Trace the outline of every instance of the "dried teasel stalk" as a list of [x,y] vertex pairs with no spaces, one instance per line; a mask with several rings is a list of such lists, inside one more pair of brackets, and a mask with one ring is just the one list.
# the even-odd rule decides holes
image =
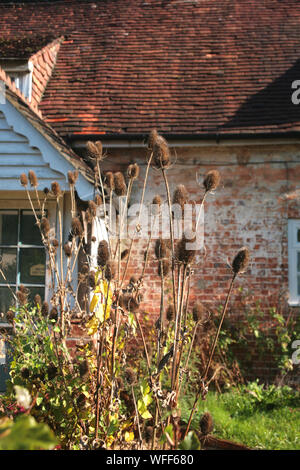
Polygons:
[[171,265],[169,260],[164,258],[164,259],[159,260],[158,267],[158,275],[161,276],[166,277],[168,274],[170,270]]
[[167,254],[167,246],[166,241],[160,238],[156,240],[155,247],[155,255],[158,260],[164,258],[166,258]]
[[175,256],[179,262],[189,265],[193,262],[195,257],[197,253],[197,250],[188,248],[188,244],[193,244],[196,240],[196,236],[190,231],[186,231],[183,235],[181,239],[176,245]]

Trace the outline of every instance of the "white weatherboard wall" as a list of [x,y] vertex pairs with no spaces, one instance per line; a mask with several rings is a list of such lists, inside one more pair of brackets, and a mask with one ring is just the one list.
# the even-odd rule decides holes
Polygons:
[[13,190],[22,189],[19,180],[21,173],[26,172],[31,169],[35,171],[40,183],[40,190],[50,186],[52,181],[56,180],[64,186],[65,177],[62,173],[52,170],[49,166],[43,159],[41,151],[36,148],[30,146],[27,138],[17,133],[9,126],[3,113],[0,111],[0,190]]

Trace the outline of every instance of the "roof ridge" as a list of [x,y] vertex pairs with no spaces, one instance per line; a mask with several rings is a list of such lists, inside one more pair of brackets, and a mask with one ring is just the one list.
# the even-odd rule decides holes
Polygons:
[[40,110],[29,101],[25,96],[16,86],[7,73],[0,66],[0,80],[2,80],[8,88],[24,102],[40,119],[44,119],[42,114]]
[[66,38],[62,35],[61,35],[49,43],[48,43],[40,49],[35,53],[30,56],[28,60],[30,60],[33,58],[37,58],[41,55],[48,49],[51,47],[52,47],[57,44],[61,44],[64,40]]

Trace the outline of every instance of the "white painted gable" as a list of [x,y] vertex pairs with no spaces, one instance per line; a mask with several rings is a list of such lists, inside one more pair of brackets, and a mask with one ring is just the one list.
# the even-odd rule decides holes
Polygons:
[[[34,170],[39,180],[39,190],[42,190],[46,187],[50,187],[52,181],[58,181],[62,189],[68,191],[67,172],[74,169],[73,165],[63,157],[60,153],[38,130],[34,128],[18,110],[17,111],[9,101],[4,104],[0,104],[0,190],[22,190],[19,179],[21,173],[27,173],[30,169]],[[79,174],[76,188],[80,197],[85,200],[93,198],[93,185],[85,179],[83,175]]]

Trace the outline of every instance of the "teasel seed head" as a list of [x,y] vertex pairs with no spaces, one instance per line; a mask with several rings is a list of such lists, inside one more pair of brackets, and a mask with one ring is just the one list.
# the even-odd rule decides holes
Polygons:
[[136,277],[137,276],[131,276],[129,280],[129,284],[133,286],[135,286],[137,284],[138,280]]
[[170,266],[170,261],[167,259],[161,259],[163,260],[159,260],[158,265],[158,274],[161,278],[161,276],[166,277],[168,274],[170,270],[171,264]]
[[175,204],[177,204],[181,206],[182,210],[184,209],[184,205],[187,203],[188,199],[188,193],[184,185],[182,184],[181,184],[176,187],[176,188],[173,195],[173,199],[172,203]]
[[129,249],[126,249],[122,251],[121,256],[121,260],[125,259],[125,257],[126,259],[129,253]]
[[57,196],[57,198],[61,196],[61,190],[60,186],[58,182],[55,181],[51,183],[51,191],[56,198]]
[[115,190],[114,189],[114,176],[112,172],[110,171],[105,174],[105,180],[107,188],[111,191]]
[[51,243],[52,243],[52,245],[56,250],[59,246],[59,243],[57,239],[53,239]]
[[126,382],[130,385],[133,385],[135,383],[136,379],[136,375],[132,368],[131,367],[127,367],[125,370],[125,378]]
[[200,321],[203,317],[206,311],[206,310],[202,303],[198,302],[194,305],[192,312],[193,316],[193,320],[196,322]]
[[203,184],[204,187],[206,192],[214,191],[218,186],[220,182],[220,175],[218,171],[216,170],[211,170],[206,174],[204,179]]
[[6,313],[6,318],[8,322],[8,323],[12,324],[14,321],[15,316],[15,312],[11,311],[13,310],[8,310]]
[[22,291],[23,290],[18,290],[16,293],[16,294],[18,301],[21,305],[25,305],[27,303],[28,299],[28,294]]
[[40,225],[41,231],[44,236],[45,237],[47,238],[49,234],[50,230],[50,225],[49,220],[45,217],[44,216],[41,220]]
[[20,176],[20,181],[22,186],[26,187],[28,184],[28,179],[26,174],[24,173],[23,172]]
[[28,177],[30,182],[31,187],[37,188],[38,184],[38,179],[35,172],[32,170],[31,169],[28,173]]
[[67,176],[68,178],[68,182],[70,186],[74,186],[75,184],[75,179],[73,171],[68,171]]
[[174,306],[171,304],[170,304],[167,309],[166,313],[166,317],[168,321],[169,322],[173,320],[174,320],[175,317],[174,312]]
[[105,266],[109,259],[109,249],[108,244],[106,240],[102,240],[101,242],[100,240],[98,247],[98,251],[97,262],[99,266],[103,267]]
[[41,309],[42,305],[42,300],[40,295],[38,294],[36,294],[34,298],[34,305],[39,309]]
[[58,317],[58,311],[56,307],[52,307],[52,309],[50,311],[49,318],[50,320],[54,320],[57,321]]
[[210,413],[208,412],[207,412],[203,414],[200,420],[200,425],[201,433],[205,435],[210,434],[213,430],[214,425],[213,423],[213,419]]
[[126,195],[127,188],[123,174],[120,172],[116,172],[114,175],[114,190],[116,195],[118,196],[122,196]]
[[163,137],[158,134],[156,130],[150,132],[148,143],[149,147],[153,154],[153,164],[156,168],[160,169],[164,169],[169,167],[171,162],[170,153],[168,145],[166,141]]
[[110,281],[114,279],[116,273],[116,269],[115,264],[113,261],[109,261],[106,263],[105,270],[104,274],[107,281]]
[[95,142],[88,141],[87,144],[88,153],[90,157],[90,158],[100,161],[102,160],[103,152],[103,148],[101,140],[94,143]]
[[83,228],[81,223],[78,217],[74,217],[72,218],[71,227],[71,231],[73,236],[75,237],[80,236],[78,237],[82,237],[83,233]]
[[90,213],[92,217],[96,217],[97,211],[97,206],[95,202],[91,200],[88,201],[88,206]]
[[136,163],[129,165],[127,170],[127,174],[130,179],[134,179],[138,178],[140,170],[139,165]]
[[175,251],[175,255],[178,260],[179,261],[187,265],[188,265],[193,262],[196,255],[196,250],[191,249],[187,249],[187,244],[192,243],[194,243],[196,239],[195,235],[190,232],[191,231],[186,231],[183,235],[181,240],[177,243]]
[[147,443],[151,442],[153,434],[153,427],[151,426],[146,426],[145,429],[145,439]]
[[70,243],[65,243],[63,248],[64,250],[64,254],[65,252],[66,257],[70,258],[72,254],[72,247]]
[[160,196],[158,195],[156,195],[153,199],[152,201],[151,210],[152,215],[158,215],[160,212],[162,201]]
[[94,203],[97,205],[95,206],[101,206],[103,203],[102,197],[98,194],[97,193],[94,199]]
[[93,271],[92,270],[89,274],[88,278],[89,286],[93,289],[94,289],[96,285],[95,276],[95,272]]
[[167,255],[167,246],[164,240],[160,238],[156,240],[155,247],[155,255],[158,260],[166,257]]
[[43,190],[44,194],[47,196],[48,195],[50,191],[48,187],[45,187]]
[[248,266],[250,259],[250,253],[248,248],[246,247],[242,247],[238,252],[234,258],[232,263],[232,267],[233,273],[237,275],[237,274],[245,272]]
[[44,301],[42,304],[41,312],[43,317],[47,317],[49,313],[49,306],[48,302]]

